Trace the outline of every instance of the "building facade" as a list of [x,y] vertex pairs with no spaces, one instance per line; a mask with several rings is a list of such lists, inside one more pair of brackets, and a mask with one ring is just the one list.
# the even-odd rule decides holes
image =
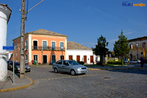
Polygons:
[[143,36],[145,37],[140,37],[128,40],[129,44],[129,46],[131,50],[129,54],[130,60],[135,60],[140,58],[141,57],[145,57],[143,58],[147,59],[147,36]]
[[67,44],[67,52],[66,59],[69,60],[74,60],[78,62],[78,61],[82,61],[86,64],[94,64],[92,63],[96,64],[96,62],[100,60],[100,57],[93,54],[93,53],[92,49],[86,47],[75,42],[68,41]]
[[7,24],[9,21],[11,14],[12,10],[9,8],[7,4],[1,4],[0,2],[0,81],[5,81],[7,77],[7,61],[6,63],[7,59],[7,54],[6,50],[3,49],[3,46],[6,46],[6,42],[7,32]]
[[[45,29],[40,29],[35,31],[26,33],[24,37],[25,44],[24,53],[25,61],[31,64],[34,62],[38,63],[39,64],[50,64],[56,62],[58,60],[66,58],[67,44],[67,36],[65,35],[50,31],[44,30]],[[14,60],[20,62],[20,37],[17,38],[13,40],[15,46],[14,49]]]

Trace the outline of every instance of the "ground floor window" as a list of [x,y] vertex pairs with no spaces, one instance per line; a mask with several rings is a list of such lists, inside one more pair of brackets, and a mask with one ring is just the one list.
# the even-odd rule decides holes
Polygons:
[[87,56],[84,56],[84,63],[87,63]]
[[81,61],[80,60],[80,56],[78,54],[77,56],[77,62]]
[[38,55],[33,55],[33,58],[34,62],[38,63]]
[[61,55],[60,58],[60,60],[64,60],[64,55]]
[[71,55],[69,55],[69,60],[73,60],[73,56]]
[[90,56],[90,63],[93,63],[93,56]]

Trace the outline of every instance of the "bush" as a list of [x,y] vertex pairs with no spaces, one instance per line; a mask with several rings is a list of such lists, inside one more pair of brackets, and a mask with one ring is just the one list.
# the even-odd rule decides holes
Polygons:
[[97,65],[101,65],[100,61],[97,61]]
[[84,62],[82,61],[78,61],[79,64],[84,65]]
[[106,63],[111,64],[121,64],[121,60],[117,60],[119,61],[109,61]]

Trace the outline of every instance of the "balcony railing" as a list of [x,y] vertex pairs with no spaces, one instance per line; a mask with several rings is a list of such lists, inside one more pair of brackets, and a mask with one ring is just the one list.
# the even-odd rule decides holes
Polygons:
[[51,47],[45,46],[47,47],[39,46],[32,46],[32,50],[41,50],[54,51],[65,51],[65,47],[61,48],[62,47]]

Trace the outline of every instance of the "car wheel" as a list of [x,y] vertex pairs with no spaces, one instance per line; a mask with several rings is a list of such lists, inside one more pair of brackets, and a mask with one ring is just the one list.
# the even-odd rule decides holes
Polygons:
[[56,67],[54,70],[55,73],[58,73],[58,69]]
[[70,74],[74,76],[76,73],[74,70],[71,70]]

